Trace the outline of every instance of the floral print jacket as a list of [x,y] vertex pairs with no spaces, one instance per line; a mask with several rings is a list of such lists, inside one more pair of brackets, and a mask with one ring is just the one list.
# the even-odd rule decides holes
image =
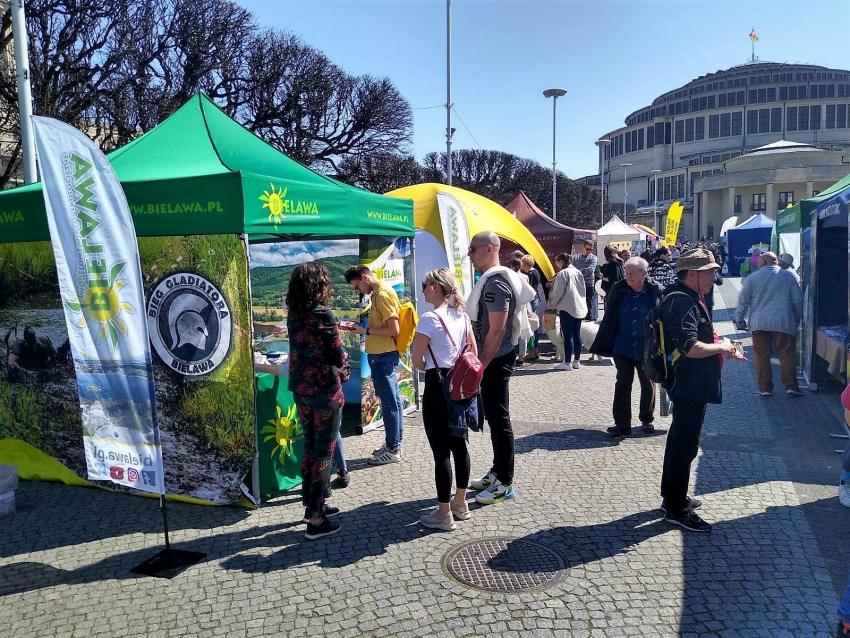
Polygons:
[[287,325],[290,344],[289,367],[289,388],[296,396],[316,398],[326,397],[342,402],[342,394],[339,370],[348,363],[348,354],[343,345],[333,313],[328,307],[318,306],[305,313],[288,314]]

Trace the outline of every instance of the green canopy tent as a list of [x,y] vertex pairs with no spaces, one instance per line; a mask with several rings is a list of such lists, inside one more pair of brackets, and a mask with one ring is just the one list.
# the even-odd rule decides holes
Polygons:
[[[161,124],[108,156],[127,195],[138,236],[156,236],[238,233],[253,235],[413,236],[413,202],[383,196],[352,187],[312,171],[270,146],[223,113],[207,96],[199,93]],[[0,243],[49,240],[41,184],[36,183],[0,193]]]
[[[223,261],[217,250],[215,260],[209,260],[205,244],[204,260],[220,262],[215,266],[229,286],[234,313],[241,304],[244,323],[240,328],[234,319],[233,345],[228,363],[214,374],[234,374],[241,393],[250,367],[251,318],[248,299],[250,282],[244,243],[235,239],[236,234],[249,241],[360,238],[361,246],[371,238],[413,238],[413,201],[379,195],[338,182],[305,167],[256,137],[218,108],[206,95],[197,94],[161,124],[107,156],[125,191],[138,237],[172,239],[216,236],[229,239],[228,246],[236,246],[242,256],[231,262]],[[259,375],[257,381],[255,433],[259,462],[252,491],[268,498],[297,484],[302,439],[285,378]],[[50,239],[40,182],[0,193],[0,244],[46,241]],[[151,282],[164,275],[161,259],[159,270],[151,274]],[[192,258],[183,252],[183,270],[193,271],[186,261]],[[181,270],[169,259],[166,270]],[[227,396],[211,389],[206,396],[221,394],[223,403]],[[179,250],[191,251],[191,244]],[[229,421],[223,413],[220,421]]]

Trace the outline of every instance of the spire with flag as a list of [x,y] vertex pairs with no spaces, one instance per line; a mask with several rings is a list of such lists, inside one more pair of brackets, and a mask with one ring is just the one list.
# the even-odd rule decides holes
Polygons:
[[751,61],[755,61],[754,47],[756,42],[760,39],[754,27],[750,31],[749,37],[751,41],[752,53]]

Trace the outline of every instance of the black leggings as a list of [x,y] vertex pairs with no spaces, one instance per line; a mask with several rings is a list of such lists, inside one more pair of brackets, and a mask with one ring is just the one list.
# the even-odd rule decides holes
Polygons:
[[426,372],[424,393],[422,406],[424,427],[435,461],[435,478],[438,502],[447,503],[451,500],[452,477],[451,456],[454,460],[457,487],[462,490],[468,487],[471,463],[465,439],[453,435],[449,429],[447,406],[437,370],[431,369]]

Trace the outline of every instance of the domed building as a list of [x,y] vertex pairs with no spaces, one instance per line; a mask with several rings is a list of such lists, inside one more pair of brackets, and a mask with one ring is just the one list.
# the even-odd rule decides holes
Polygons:
[[746,217],[760,211],[774,217],[777,210],[819,191],[850,172],[850,71],[831,69],[818,66],[755,61],[702,76],[653,100],[652,104],[627,115],[624,126],[599,136],[611,142],[599,144],[599,158],[609,202],[625,202],[637,206],[637,213],[628,220],[652,224],[656,195],[659,214],[676,198],[685,204],[685,213],[680,228],[680,238],[693,239],[718,235],[722,221],[733,215]]

